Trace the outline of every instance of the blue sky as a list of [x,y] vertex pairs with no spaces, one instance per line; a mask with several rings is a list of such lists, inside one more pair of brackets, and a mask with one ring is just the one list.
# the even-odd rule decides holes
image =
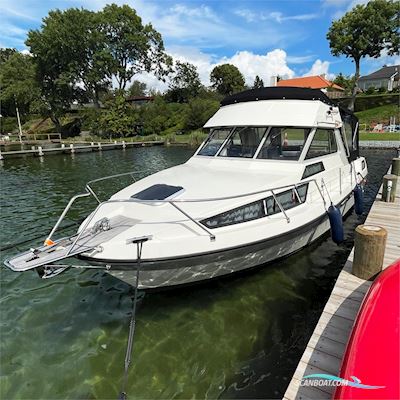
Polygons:
[[[290,77],[325,73],[330,78],[339,73],[352,74],[354,67],[350,59],[333,57],[330,53],[326,35],[332,19],[338,18],[355,5],[366,0],[266,0],[250,1],[216,0],[212,1],[200,0],[128,0],[122,1],[114,0],[118,4],[127,3],[136,10],[146,23],[150,22],[162,34],[167,51],[176,59],[191,62],[196,65],[203,82],[207,84],[210,70],[217,64],[229,62],[237,66],[245,76],[247,83],[251,84],[256,74],[260,75],[267,84],[272,74]],[[82,7],[97,11],[111,1],[101,0],[0,0],[0,47],[14,47],[22,51],[27,49],[24,43],[27,30],[39,28],[43,17],[53,8],[65,9],[69,7]],[[399,57],[388,57],[383,55],[380,59],[365,59],[361,67],[363,75],[369,73],[385,64],[399,63]],[[163,85],[150,74],[138,77],[151,86],[162,89]]]

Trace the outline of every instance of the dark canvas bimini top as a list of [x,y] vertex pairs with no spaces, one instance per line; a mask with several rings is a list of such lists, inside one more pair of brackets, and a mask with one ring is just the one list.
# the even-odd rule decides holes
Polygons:
[[264,100],[318,100],[330,105],[335,105],[328,96],[320,90],[316,89],[293,87],[266,87],[262,88],[248,90],[225,97],[221,102],[221,106],[224,106],[237,103]]

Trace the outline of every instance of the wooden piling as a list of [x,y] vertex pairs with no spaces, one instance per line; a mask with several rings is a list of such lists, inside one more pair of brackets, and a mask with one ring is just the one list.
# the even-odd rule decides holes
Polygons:
[[391,174],[398,176],[400,176],[400,158],[398,157],[392,159],[392,163]]
[[394,202],[396,193],[397,183],[398,178],[396,175],[392,174],[388,174],[383,177],[383,183],[382,200],[386,202]]
[[354,248],[354,256],[352,268],[352,273],[360,279],[369,280],[378,274],[382,270],[386,244],[387,236],[387,230],[381,227],[372,225],[360,225],[355,229]]

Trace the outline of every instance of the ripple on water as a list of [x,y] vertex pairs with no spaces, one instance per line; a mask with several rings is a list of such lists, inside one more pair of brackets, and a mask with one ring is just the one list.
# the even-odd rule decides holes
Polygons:
[[[364,219],[351,215],[345,222],[345,244],[339,247],[326,238],[305,250],[274,265],[217,281],[178,290],[146,294],[139,307],[132,366],[129,373],[128,395],[133,398],[281,398],[333,285],[335,279],[352,246],[352,230]],[[3,269],[0,273],[1,294],[0,303],[1,354],[0,397],[24,399],[93,399],[116,398],[120,389],[131,305],[128,286],[101,272],[69,271],[49,281],[40,280],[35,273],[15,274]],[[41,164],[36,158],[5,161],[1,170],[1,191],[0,238],[2,245],[36,237],[32,242],[18,246],[18,252],[40,243],[72,195],[83,189],[85,182],[103,175],[149,168],[154,171],[185,161],[193,152],[189,148],[153,148],[81,154],[73,157],[46,156]],[[368,205],[372,200],[393,154],[386,151],[367,151],[366,155],[371,173],[366,193]],[[95,204],[83,201],[79,211],[88,212]],[[13,253],[14,249],[2,252],[1,261]],[[80,218],[77,212],[70,215],[71,220]]]

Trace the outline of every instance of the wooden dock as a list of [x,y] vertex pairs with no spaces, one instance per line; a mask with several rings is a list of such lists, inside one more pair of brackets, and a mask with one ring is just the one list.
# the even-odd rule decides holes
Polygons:
[[[339,376],[339,371],[346,346],[353,324],[362,301],[372,282],[360,279],[351,274],[354,251],[353,248],[336,282],[335,286],[304,352],[290,383],[284,395],[284,400],[331,399],[335,387],[323,386],[314,387],[308,386],[299,386],[304,375],[319,373]],[[380,189],[374,203],[364,224],[384,227],[388,233],[384,261],[384,269],[400,257],[400,185],[397,185],[396,200],[393,204],[381,201],[382,187]]]
[[11,157],[26,156],[37,156],[42,157],[48,154],[70,154],[86,152],[99,151],[118,149],[124,149],[128,147],[140,147],[151,146],[164,145],[164,141],[153,141],[131,142],[124,142],[126,141],[119,142],[115,141],[114,143],[103,143],[99,142],[95,143],[94,142],[83,145],[69,144],[61,144],[60,147],[48,148],[40,146],[32,146],[31,149],[11,151],[0,151],[0,160]]

